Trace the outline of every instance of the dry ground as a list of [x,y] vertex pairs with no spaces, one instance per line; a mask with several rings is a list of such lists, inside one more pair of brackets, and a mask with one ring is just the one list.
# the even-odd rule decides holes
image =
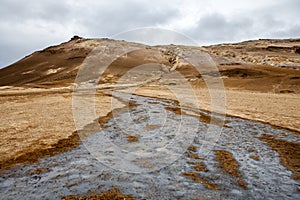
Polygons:
[[[0,91],[0,100],[1,104],[0,111],[2,118],[0,125],[0,134],[1,140],[0,147],[0,167],[3,168],[19,163],[28,162],[35,162],[41,157],[65,151],[78,145],[79,139],[74,122],[72,111],[72,91],[40,90],[23,89],[23,90]],[[100,117],[105,116],[112,110],[112,97],[100,93],[96,95],[96,115]],[[114,108],[123,107],[122,103],[115,100],[113,104]],[[92,128],[94,132],[100,127],[96,124],[94,128],[89,127],[84,128]]]
[[[252,91],[244,91],[232,90],[226,89],[226,113],[229,115],[240,117],[247,119],[269,123],[273,125],[294,130],[300,132],[300,120],[299,122],[300,113],[299,108],[300,98],[299,94],[286,94],[264,93]],[[162,90],[161,88],[155,87],[144,87],[134,91],[138,94],[148,96],[164,98],[171,98],[175,99],[175,97],[170,90],[166,89]],[[200,101],[200,108],[206,110],[211,111],[210,105],[211,101],[209,92],[205,89],[198,88],[196,91],[196,94]],[[191,98],[187,93],[186,99]],[[181,95],[185,95],[183,89]]]
[[[76,128],[74,124],[72,113],[72,94],[70,89],[79,68],[86,56],[99,41],[80,38],[75,38],[67,42],[35,53],[6,68],[0,70],[0,85],[5,86],[0,89],[0,100],[1,104],[0,111],[2,118],[0,122],[0,167],[4,168],[19,163],[29,161],[36,161],[39,157],[60,152],[77,145],[79,139],[76,135]],[[300,42],[296,40],[291,41],[287,40],[280,43],[289,43],[290,47],[281,49],[276,47],[272,47],[273,43],[269,41],[263,41],[243,43],[236,45],[225,45],[206,47],[206,51],[215,56],[215,60],[225,85],[226,99],[226,114],[253,120],[261,121],[292,130],[299,134],[300,128],[300,85],[299,52],[293,47]],[[125,58],[116,59],[105,71],[100,83],[112,83],[116,81],[132,68],[155,61],[168,65],[167,60],[163,60],[155,53],[160,52],[151,47],[123,42],[110,41],[124,45],[135,45],[145,48],[141,51],[132,52]],[[214,78],[214,74],[201,74],[190,66],[184,66],[177,69],[191,85],[199,99],[200,109],[211,110],[211,98],[202,76],[205,75]],[[181,87],[180,80],[171,80],[164,82],[158,82],[138,88],[134,93],[142,95],[172,99],[176,98],[167,87]],[[112,97],[99,94],[97,98],[97,117],[107,116],[111,112],[112,108],[110,104]],[[148,78],[152,71],[148,66],[136,72],[140,79]],[[182,87],[180,94],[185,100],[191,98]],[[183,49],[198,49],[194,51],[203,51],[199,48],[178,46]],[[82,119],[92,122],[87,116],[82,116]],[[116,107],[124,107],[120,101]],[[29,160],[28,155],[33,155],[34,159]],[[172,45],[165,48],[176,48]],[[194,108],[193,101],[189,106]],[[54,87],[62,88],[56,91]],[[160,71],[159,67],[153,71]],[[93,127],[84,127],[90,128],[92,133]],[[263,55],[269,55],[268,59]]]
[[[73,119],[72,112],[72,92],[64,90],[60,91],[46,90],[32,90],[28,89],[16,90],[11,90],[0,91],[0,100],[1,104],[0,111],[3,117],[0,123],[0,133],[1,139],[0,158],[1,168],[28,161],[37,161],[37,158],[67,150],[77,145],[79,140],[75,133],[76,129]],[[299,110],[298,108],[300,100],[299,94],[286,94],[266,93],[251,91],[241,91],[230,89],[226,89],[226,109],[227,114],[253,120],[265,122],[274,125],[294,130],[298,133],[300,131]],[[167,89],[163,87],[149,87],[144,86],[137,89],[135,93],[142,95],[171,99],[176,99],[174,95]],[[99,117],[108,116],[112,109],[111,103],[112,97],[101,94],[97,94],[96,112]],[[208,91],[204,88],[197,88],[196,92],[197,96],[200,100],[200,108],[206,110],[210,110],[210,96]],[[114,104],[115,107],[122,107],[125,105],[120,102],[118,105]],[[183,91],[180,95],[185,95]],[[184,97],[188,99],[189,95]],[[32,155],[33,158],[27,157]]]

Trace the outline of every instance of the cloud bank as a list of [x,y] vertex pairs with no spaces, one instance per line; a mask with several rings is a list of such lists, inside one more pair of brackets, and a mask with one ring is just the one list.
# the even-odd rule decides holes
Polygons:
[[132,29],[144,27],[158,27],[176,31],[186,35],[196,41],[199,45],[203,45],[227,42],[235,42],[245,40],[263,38],[300,38],[300,22],[297,17],[300,6],[300,0],[249,0],[245,1],[231,0],[224,1],[220,0],[209,1],[193,0],[162,0],[158,1],[138,0],[124,0],[120,1],[112,0],[88,0],[84,1],[74,0],[59,1],[55,0],[2,0],[0,10],[0,67],[6,66],[39,49],[68,40],[74,35],[90,38],[108,37]]

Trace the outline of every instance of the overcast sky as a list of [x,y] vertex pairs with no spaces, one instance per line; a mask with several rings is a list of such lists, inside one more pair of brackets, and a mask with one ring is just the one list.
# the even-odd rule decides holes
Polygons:
[[245,40],[263,38],[300,38],[300,22],[299,18],[300,0],[156,0],[73,0],[0,0],[0,68],[8,65],[37,50],[69,40],[74,35],[90,38],[109,37],[120,32],[142,27],[158,27],[176,31],[186,35],[196,41],[199,45],[203,45],[228,42],[235,42]]

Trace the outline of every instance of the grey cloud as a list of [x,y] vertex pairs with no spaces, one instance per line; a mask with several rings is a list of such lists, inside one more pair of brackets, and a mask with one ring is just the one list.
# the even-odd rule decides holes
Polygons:
[[29,1],[19,0],[2,0],[0,10],[2,20],[18,21],[21,22],[25,20],[32,19],[58,20],[64,20],[66,15],[67,15],[69,10],[68,9],[69,7],[66,1],[53,1],[47,0],[41,1],[35,0]]
[[245,18],[237,18],[233,20],[225,19],[227,18],[223,15],[216,13],[212,14],[210,14],[205,16],[198,20],[197,25],[197,27],[193,30],[191,34],[197,41],[206,43],[225,42],[235,40],[239,39],[237,38],[244,35],[243,29],[244,30],[246,30],[252,27],[253,23],[252,20]]
[[142,28],[140,29],[136,29],[128,31],[115,35],[114,35],[113,39],[123,39],[127,41],[133,41],[151,45],[179,44],[190,45],[197,45],[197,43],[190,38],[185,35],[181,33],[170,30],[154,28]]
[[155,26],[166,23],[169,20],[176,16],[177,8],[171,6],[167,7],[163,5],[158,6],[145,4],[145,2],[141,1],[131,5],[127,7],[128,2],[122,1],[112,7],[110,6],[106,7],[101,5],[97,8],[98,12],[89,12],[88,17],[84,17],[80,19],[81,23],[85,24],[88,29],[90,34],[98,35],[102,33],[102,34],[111,35],[120,32],[135,28],[146,26]]
[[273,32],[273,35],[277,38],[291,38],[296,37],[294,36],[300,37],[300,25],[298,25],[282,30],[278,30]]
[[[41,1],[37,0],[29,1],[3,0],[0,9],[0,30],[1,34],[0,43],[0,51],[5,53],[0,54],[0,67],[15,61],[28,53],[28,49],[34,50],[43,48],[48,44],[59,43],[68,39],[75,35],[80,35],[84,37],[108,37],[119,32],[139,27],[148,26],[155,26],[166,23],[176,15],[177,7],[166,1],[161,1],[158,6],[149,1],[137,1],[133,0],[121,1],[61,1],[47,0]],[[9,45],[10,41],[13,44]]]
[[[68,0],[64,1],[58,0],[2,0],[0,10],[0,68],[14,62],[29,53],[70,39],[74,35],[79,35],[85,37],[109,37],[120,32],[141,27],[167,27],[171,23],[175,30],[190,36],[201,44],[207,44],[238,41],[247,39],[264,38],[269,38],[300,37],[300,23],[297,19],[300,1],[296,0],[278,0],[265,7],[254,6],[253,9],[246,7],[242,10],[236,13],[207,13],[205,7],[199,7],[199,11],[203,12],[200,17],[194,19],[195,27],[183,30],[180,26],[176,27],[176,22],[181,20],[184,17],[182,13],[183,3],[185,7],[194,7],[201,4],[188,4],[192,1],[171,0],[163,0],[154,2],[146,0],[126,0],[118,1],[94,0],[76,1]],[[168,39],[163,32],[161,37],[153,38],[153,42],[164,41],[162,38],[167,38],[166,43],[170,41],[176,41],[176,34],[171,35]]]
[[274,1],[274,3],[268,6],[252,10],[250,8],[246,8],[236,14],[226,14],[214,13],[203,16],[197,21],[197,25],[194,29],[190,31],[191,36],[197,39],[201,43],[207,44],[208,43],[212,43],[235,42],[248,39],[271,38],[281,38],[300,37],[300,31],[299,29],[300,23],[297,19],[300,5],[300,1],[294,0],[287,0],[285,1]]

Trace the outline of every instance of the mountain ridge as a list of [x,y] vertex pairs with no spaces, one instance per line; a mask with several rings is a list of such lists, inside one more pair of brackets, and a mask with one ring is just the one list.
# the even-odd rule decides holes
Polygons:
[[[273,66],[282,68],[300,70],[300,64],[299,54],[300,50],[300,39],[269,39],[251,40],[238,43],[222,44],[199,47],[195,46],[173,45],[157,45],[153,46],[132,42],[127,42],[123,40],[115,40],[106,38],[92,39],[88,39],[77,36],[73,36],[69,41],[40,50],[28,55],[15,63],[4,68],[0,69],[0,86],[19,86],[32,87],[33,85],[54,86],[54,85],[65,86],[74,83],[79,67],[92,50],[96,47],[103,41],[109,42],[118,45],[125,45],[127,46],[136,45],[142,48],[151,48],[158,49],[162,47],[168,49],[194,49],[198,51],[208,53],[213,59],[217,66],[234,66],[238,65],[242,66],[247,65]],[[136,59],[140,59],[144,55],[140,55]],[[160,61],[166,64],[165,60]],[[119,69],[123,66],[119,64]]]

